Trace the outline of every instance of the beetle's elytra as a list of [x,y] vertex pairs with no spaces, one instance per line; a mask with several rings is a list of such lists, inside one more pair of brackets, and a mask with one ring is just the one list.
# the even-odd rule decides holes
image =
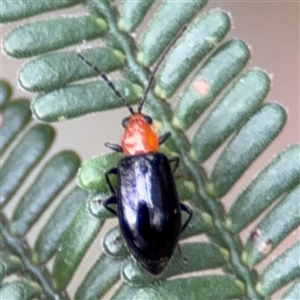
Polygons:
[[[118,216],[121,231],[129,250],[135,259],[149,272],[154,275],[160,274],[168,263],[178,243],[180,233],[185,229],[192,217],[192,209],[180,202],[177,192],[173,175],[179,163],[179,156],[169,159],[163,154],[158,152],[159,146],[169,138],[171,134],[167,133],[159,137],[151,126],[152,118],[141,113],[147,94],[150,89],[155,73],[169,50],[182,34],[186,26],[173,41],[159,61],[151,76],[143,98],[140,102],[136,113],[128,102],[124,99],[105,75],[96,67],[78,52],[78,57],[91,67],[105,80],[119,98],[128,108],[131,115],[123,120],[122,124],[125,129],[120,145],[116,144],[106,143],[106,146],[117,152],[122,152],[126,155],[120,162],[118,167],[108,170],[105,175],[107,183],[113,196],[104,201],[104,206],[114,214]],[[181,219],[181,209],[190,215],[184,225]],[[116,191],[112,186],[109,176],[117,176],[117,186]],[[111,204],[117,204],[117,211],[110,207]],[[171,164],[174,164],[173,171]]]

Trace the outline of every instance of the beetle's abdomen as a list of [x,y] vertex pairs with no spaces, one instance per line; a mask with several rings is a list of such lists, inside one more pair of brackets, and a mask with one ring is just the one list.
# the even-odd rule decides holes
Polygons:
[[181,220],[180,205],[171,169],[167,158],[161,153],[150,154],[126,157],[120,162],[118,177],[118,214],[121,228],[129,249],[134,256],[151,274],[159,274],[166,265],[172,255],[177,244],[181,226]]

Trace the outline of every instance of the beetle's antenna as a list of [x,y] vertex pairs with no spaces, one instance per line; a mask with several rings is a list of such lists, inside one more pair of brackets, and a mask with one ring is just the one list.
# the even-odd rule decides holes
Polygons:
[[114,92],[116,95],[120,100],[120,101],[124,103],[132,115],[133,113],[134,115],[134,111],[130,104],[124,99],[120,93],[106,75],[96,66],[90,61],[84,57],[81,53],[77,52],[76,54],[78,58],[79,58],[87,65],[94,70],[97,74],[101,76],[102,78]]
[[185,31],[187,29],[187,25],[185,25],[175,37],[169,45],[165,50],[154,69],[151,75],[146,89],[144,95],[143,99],[140,102],[138,108],[138,113],[140,114],[147,97],[147,95],[152,85],[155,75],[161,64],[170,50],[182,35]]

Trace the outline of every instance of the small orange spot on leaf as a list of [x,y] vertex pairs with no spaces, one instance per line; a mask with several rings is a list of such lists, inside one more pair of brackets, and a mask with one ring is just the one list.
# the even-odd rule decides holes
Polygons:
[[272,241],[269,239],[265,241],[261,241],[258,246],[258,251],[264,254],[265,254],[269,253],[272,247]]
[[207,93],[209,90],[209,86],[208,82],[202,79],[200,80],[198,80],[193,83],[193,86],[196,91],[200,94],[202,95],[207,94]]

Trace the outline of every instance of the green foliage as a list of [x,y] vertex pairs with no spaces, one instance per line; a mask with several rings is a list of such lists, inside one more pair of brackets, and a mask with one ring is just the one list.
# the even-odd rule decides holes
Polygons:
[[[57,250],[58,245],[64,232],[87,197],[87,193],[79,188],[74,188],[57,207],[35,240],[34,249],[30,248],[24,239],[31,227],[43,216],[47,215],[47,208],[65,188],[75,176],[81,163],[77,154],[72,151],[62,151],[46,160],[37,174],[36,168],[43,163],[39,162],[48,152],[55,137],[55,131],[51,126],[44,124],[35,124],[30,115],[29,101],[25,100],[10,101],[10,93],[5,92],[12,88],[1,80],[1,95],[5,95],[2,107],[3,123],[1,129],[1,156],[7,156],[2,166],[0,181],[1,187],[1,208],[8,204],[19,189],[24,187],[23,181],[31,174],[32,178],[31,183],[26,185],[26,191],[18,197],[18,202],[13,211],[12,217],[8,219],[1,211],[1,252],[0,271],[1,287],[0,291],[2,299],[35,299],[39,297],[49,299],[63,299],[65,295],[56,293],[52,287],[51,276],[43,265],[50,259]],[[5,279],[14,274],[19,274],[20,280],[9,281]]]
[[83,38],[90,40],[102,36],[106,28],[106,24],[101,20],[96,20],[87,16],[81,17],[61,18],[57,20],[54,19],[37,22],[20,27],[14,30],[4,38],[3,44],[6,52],[13,57],[20,58],[24,58],[33,56],[53,50],[60,49],[63,44],[68,45],[72,45],[81,42]]
[[[33,114],[39,119],[45,122],[52,122],[61,121],[79,116],[96,111],[100,111],[118,107],[122,105],[116,96],[107,85],[105,82],[93,82],[69,86],[65,88],[55,90],[36,98],[32,105]],[[116,87],[127,96],[129,103],[133,104],[138,102],[141,91],[140,87],[128,81],[115,82]],[[99,97],[106,100],[102,102],[98,101]]]
[[[216,107],[199,127],[193,138],[192,144],[196,151],[197,158],[202,162],[209,158],[220,145],[234,132],[236,128],[241,127],[243,123],[253,115],[261,106],[264,99],[269,91],[270,81],[269,77],[263,72],[259,70],[251,70],[242,75],[233,86],[229,87],[229,90]],[[236,105],[236,99],[239,99],[240,105]],[[230,118],[223,118],[226,114],[230,115]]]
[[42,291],[41,287],[36,284],[35,282],[31,282],[27,280],[21,280],[19,281],[4,283],[1,288],[1,297],[4,299],[36,299],[36,297],[40,297],[42,293]]
[[[25,24],[9,33],[3,41],[4,50],[11,56],[19,58],[38,56],[25,62],[19,73],[19,80],[24,89],[39,92],[31,107],[34,117],[43,122],[55,122],[122,106],[121,102],[103,81],[88,81],[73,84],[73,82],[97,75],[76,57],[76,51],[59,51],[71,45],[81,45],[82,41],[103,38],[105,46],[81,51],[104,72],[123,71],[123,78],[114,84],[131,104],[137,103],[142,96],[150,74],[148,67],[154,64],[183,25],[188,23],[188,28],[167,56],[157,75],[156,82],[144,108],[154,119],[159,134],[170,130],[172,137],[161,150],[169,156],[176,152],[181,158],[180,176],[175,179],[181,201],[188,200],[194,211],[194,217],[181,238],[205,234],[209,242],[182,242],[182,251],[188,260],[185,264],[177,251],[160,277],[152,277],[131,258],[117,227],[106,233],[103,240],[103,251],[75,292],[75,299],[99,299],[122,278],[122,284],[113,294],[112,299],[262,299],[271,297],[277,290],[293,282],[282,298],[290,299],[299,293],[299,242],[277,257],[259,273],[255,269],[258,263],[269,257],[272,252],[300,223],[298,207],[300,170],[299,163],[300,145],[290,146],[269,163],[238,196],[227,213],[220,201],[257,158],[279,134],[286,121],[285,111],[276,103],[263,103],[270,87],[270,78],[260,69],[244,70],[251,54],[244,41],[232,40],[221,44],[230,28],[230,17],[219,9],[203,14],[199,14],[206,1],[175,2],[167,0],[156,6],[156,12],[143,30],[138,42],[131,37],[155,1],[138,1],[124,0],[117,10],[109,0],[86,0],[84,5],[88,12],[85,16],[67,16]],[[117,164],[121,154],[102,155],[83,163],[78,171],[78,183],[82,189],[74,188],[56,208],[38,234],[32,250],[25,241],[28,232],[73,177],[81,162],[73,151],[62,151],[46,162],[19,200],[11,218],[1,213],[1,296],[7,299],[68,299],[67,288],[80,263],[107,218],[113,217],[96,199],[109,195],[103,172]],[[28,100],[10,101],[11,89],[7,83],[1,81],[0,96],[4,121],[1,130],[1,154],[6,155],[1,174],[1,206],[8,204],[25,179],[37,166],[52,144],[55,134],[49,125],[32,123]],[[7,22],[74,5],[81,1],[54,1],[48,0],[32,2],[3,0],[0,21]],[[195,75],[180,96],[174,111],[165,100],[177,91],[193,70]],[[224,145],[209,176],[200,165],[213,155],[218,148]],[[203,119],[190,141],[184,132],[197,121],[211,104],[215,105]],[[244,244],[239,235],[246,226],[252,231]],[[54,256],[54,267],[49,272],[44,266]],[[222,268],[223,275],[212,274],[215,268]],[[213,270],[208,274],[189,274],[203,270]],[[19,280],[6,280],[12,274],[18,274]],[[175,280],[165,280],[176,275]],[[221,91],[222,98],[216,101]]]
[[[27,90],[36,92],[55,89],[59,86],[64,86],[68,83],[96,75],[94,71],[89,67],[85,65],[74,55],[74,51],[68,51],[68,52],[48,54],[29,61],[20,69],[19,79],[23,87]],[[124,66],[125,60],[125,56],[120,51],[109,48],[97,48],[84,50],[81,52],[87,59],[101,62],[98,66],[105,73],[119,69]]]

